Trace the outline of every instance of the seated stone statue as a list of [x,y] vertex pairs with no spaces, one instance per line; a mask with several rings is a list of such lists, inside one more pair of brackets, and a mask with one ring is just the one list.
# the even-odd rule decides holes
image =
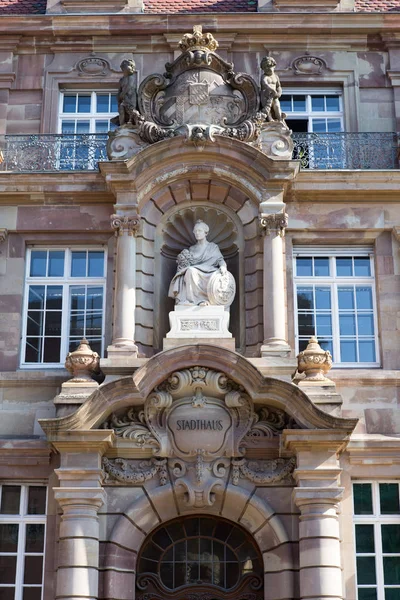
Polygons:
[[[169,289],[169,297],[174,298],[176,303],[182,305],[197,305],[204,306],[212,304],[224,304],[228,306],[232,301],[235,293],[233,276],[227,270],[226,264],[217,244],[206,241],[209,230],[208,225],[199,219],[195,224],[193,232],[197,242],[188,249],[184,249],[177,257],[177,272],[171,282]],[[224,296],[219,291],[217,282],[214,289],[211,284],[214,273],[220,273],[227,282],[227,288]],[[224,303],[224,298],[231,300]],[[216,296],[213,289],[217,290]],[[232,300],[229,299],[233,292]]]

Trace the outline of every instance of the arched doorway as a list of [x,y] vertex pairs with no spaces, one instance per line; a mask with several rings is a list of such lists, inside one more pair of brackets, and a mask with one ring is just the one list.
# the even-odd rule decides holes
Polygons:
[[136,600],[159,600],[163,599],[186,600],[223,600],[233,598],[237,600],[255,600],[263,598],[263,563],[259,549],[251,535],[240,526],[230,521],[214,516],[185,516],[163,524],[151,533],[146,539],[139,554],[136,584]]

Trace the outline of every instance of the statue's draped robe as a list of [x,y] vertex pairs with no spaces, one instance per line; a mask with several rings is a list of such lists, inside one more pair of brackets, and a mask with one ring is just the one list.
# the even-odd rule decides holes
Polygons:
[[189,249],[192,256],[193,264],[177,272],[171,282],[169,290],[169,296],[175,299],[182,304],[199,304],[203,302],[208,302],[207,287],[210,279],[213,273],[218,270],[221,265],[226,264],[217,244],[208,241],[205,245],[196,244]]

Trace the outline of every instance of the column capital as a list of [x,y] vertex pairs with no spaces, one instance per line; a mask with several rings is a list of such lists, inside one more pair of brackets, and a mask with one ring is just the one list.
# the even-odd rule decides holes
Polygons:
[[293,491],[293,498],[295,503],[301,510],[307,506],[307,512],[314,506],[315,508],[323,506],[329,506],[337,510],[338,506],[342,499],[344,494],[344,487],[316,487],[296,487]]
[[69,507],[87,506],[89,508],[93,509],[97,512],[105,502],[106,498],[106,494],[104,488],[91,488],[62,487],[58,488],[53,488],[54,492],[55,498],[63,510],[63,511]]
[[115,232],[115,236],[120,236],[126,234],[130,236],[136,236],[139,232],[141,221],[141,217],[138,215],[122,215],[112,214],[111,217],[111,227]]
[[271,214],[261,213],[259,217],[259,223],[261,230],[264,235],[270,235],[271,231],[275,231],[277,233],[283,238],[285,234],[285,230],[288,225],[288,214],[285,212]]

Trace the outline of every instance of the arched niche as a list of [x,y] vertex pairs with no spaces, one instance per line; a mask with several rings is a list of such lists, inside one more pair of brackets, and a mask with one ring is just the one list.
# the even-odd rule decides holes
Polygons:
[[[172,256],[185,246],[192,245],[192,224],[196,214],[203,215],[205,210],[216,223],[211,230],[209,240],[228,244],[221,248],[237,275],[237,299],[233,309],[237,323],[232,331],[236,339],[236,347],[245,355],[258,356],[263,337],[263,243],[258,224],[258,208],[250,198],[237,188],[217,179],[206,178],[201,181],[187,178],[172,182],[150,198],[141,208],[142,226],[137,239],[137,271],[136,326],[135,339],[142,353],[148,357],[162,348],[162,338],[169,329],[168,312],[173,309],[173,301],[168,298],[168,285],[175,271],[176,264]],[[165,246],[163,229],[167,228],[176,231],[180,218],[186,221],[185,232],[173,246]],[[170,256],[168,277],[160,271],[161,266],[160,251],[162,247],[164,252]],[[231,236],[231,232],[236,235],[235,249],[229,240]],[[237,251],[237,259],[233,256]]]
[[218,206],[205,200],[194,203],[185,202],[167,211],[156,228],[155,243],[155,273],[159,274],[154,280],[155,303],[155,313],[154,348],[162,348],[163,339],[170,328],[169,323],[169,312],[174,309],[174,300],[168,297],[169,284],[176,271],[176,257],[185,248],[192,246],[196,241],[193,234],[193,228],[196,220],[202,220],[211,228],[207,237],[209,242],[213,242],[218,245],[223,255],[229,270],[235,278],[237,292],[233,303],[230,309],[230,329],[236,341],[236,347],[243,349],[245,345],[244,291],[244,241],[243,224],[234,211],[224,206]]

